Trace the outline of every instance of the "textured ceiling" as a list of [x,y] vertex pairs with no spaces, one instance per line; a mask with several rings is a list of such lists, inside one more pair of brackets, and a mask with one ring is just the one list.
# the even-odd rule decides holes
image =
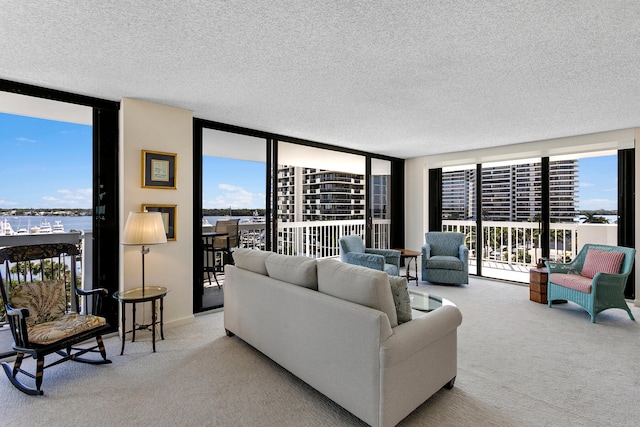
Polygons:
[[82,1],[0,0],[0,78],[112,100],[131,97],[193,110],[195,117],[382,154],[405,158],[640,126],[640,2],[634,0],[444,1],[288,1],[280,0],[254,1],[151,1]]

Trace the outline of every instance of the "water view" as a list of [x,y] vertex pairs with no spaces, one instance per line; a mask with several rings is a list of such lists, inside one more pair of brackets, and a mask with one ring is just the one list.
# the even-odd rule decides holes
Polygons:
[[49,216],[45,217],[35,216],[5,216],[0,218],[0,223],[2,226],[2,231],[0,235],[10,235],[12,231],[15,234],[32,234],[54,232],[87,231],[92,229],[92,216]]

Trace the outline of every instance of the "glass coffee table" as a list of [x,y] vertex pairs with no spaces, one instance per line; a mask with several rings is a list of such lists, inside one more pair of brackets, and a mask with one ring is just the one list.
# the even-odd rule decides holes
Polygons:
[[412,290],[409,290],[409,294],[411,303],[411,308],[416,310],[428,312],[432,311],[443,306],[448,305],[455,306],[455,304],[449,300],[436,295],[424,292],[420,292]]

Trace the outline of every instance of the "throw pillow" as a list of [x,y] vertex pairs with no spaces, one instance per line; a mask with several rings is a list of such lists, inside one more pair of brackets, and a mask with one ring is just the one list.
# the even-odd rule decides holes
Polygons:
[[16,286],[12,293],[11,304],[15,307],[23,307],[29,309],[29,316],[26,320],[27,325],[31,327],[37,324],[43,323],[59,319],[65,314],[66,306],[65,286],[63,280],[54,280],[43,282],[31,282]]
[[266,259],[273,254],[273,252],[244,248],[240,248],[231,253],[236,267],[266,276],[268,273],[265,264]]
[[318,289],[317,273],[316,266],[316,259],[302,256],[291,256],[274,253],[266,259],[265,264],[268,273],[270,277],[300,286],[316,290]]
[[318,285],[318,291],[345,300],[381,311],[387,314],[391,327],[397,326],[397,316],[390,287],[387,273],[380,271],[360,266],[343,263],[334,259],[322,259],[317,261]]
[[408,285],[406,277],[393,276],[389,276],[389,280],[397,315],[398,325],[412,320],[411,305],[410,297],[408,289]]
[[603,251],[594,249],[588,249],[582,269],[581,275],[592,279],[598,272],[613,274],[619,273],[624,257],[624,252]]

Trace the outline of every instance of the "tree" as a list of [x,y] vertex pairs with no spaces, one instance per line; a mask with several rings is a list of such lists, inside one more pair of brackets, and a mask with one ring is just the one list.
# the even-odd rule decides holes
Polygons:
[[594,212],[586,211],[581,214],[581,218],[584,218],[583,223],[600,224],[609,224],[609,220],[607,218],[600,216],[596,215]]

